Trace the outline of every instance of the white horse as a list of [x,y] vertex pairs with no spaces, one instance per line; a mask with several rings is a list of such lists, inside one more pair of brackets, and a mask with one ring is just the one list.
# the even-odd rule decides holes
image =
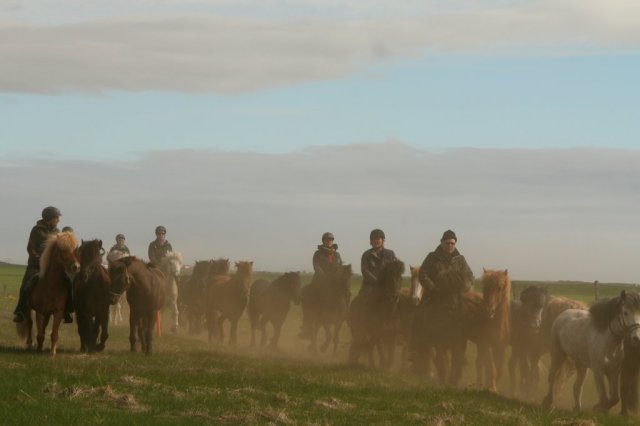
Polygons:
[[[549,391],[543,402],[543,406],[550,407],[553,403],[553,393],[556,382],[561,375],[563,365],[568,358],[572,360],[576,367],[577,377],[573,387],[575,409],[580,411],[583,384],[588,367],[592,370],[596,387],[599,397],[599,402],[595,408],[605,411],[616,405],[619,400],[618,380],[623,357],[623,341],[625,337],[636,343],[640,341],[640,293],[623,290],[619,297],[603,300],[596,303],[587,311],[576,309],[568,309],[558,316],[552,325],[551,363],[549,371]],[[607,396],[604,380],[605,375],[608,380],[610,397]]]
[[424,289],[419,281],[419,273],[420,267],[410,266],[411,276],[411,288],[410,286],[411,299],[414,305],[418,305],[421,301]]
[[172,322],[171,331],[176,333],[179,325],[178,294],[178,277],[180,274],[183,263],[183,257],[181,253],[177,252],[167,252],[160,262],[160,268],[165,276],[166,286],[166,304],[171,309],[172,315]]

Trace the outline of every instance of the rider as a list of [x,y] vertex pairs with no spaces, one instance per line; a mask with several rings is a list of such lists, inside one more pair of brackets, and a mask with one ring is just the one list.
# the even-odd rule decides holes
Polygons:
[[150,262],[156,266],[160,266],[161,260],[168,252],[173,251],[172,246],[166,238],[166,228],[161,225],[156,227],[155,232],[157,238],[150,243],[148,249],[148,254]]
[[363,254],[361,259],[362,285],[358,294],[363,294],[372,290],[377,283],[378,275],[385,263],[397,260],[395,253],[391,250],[384,247],[385,235],[381,229],[373,229],[370,234],[370,241],[371,249],[366,250]]
[[[302,295],[303,301],[313,297],[312,295],[314,286],[323,282],[325,277],[343,263],[340,255],[337,251],[338,245],[334,243],[334,235],[330,232],[325,232],[321,238],[322,244],[317,246],[317,249],[313,256],[312,260],[314,271],[314,275],[311,282],[312,286],[306,287]],[[303,311],[303,316],[301,330],[299,334],[300,338],[308,338],[311,332],[310,325],[306,319]]]
[[423,300],[429,301],[444,302],[450,309],[456,309],[460,301],[460,296],[471,288],[474,282],[474,276],[464,257],[456,248],[457,237],[453,230],[446,230],[443,235],[437,248],[427,255],[420,268],[419,275],[419,280],[424,290]]
[[[27,300],[34,286],[37,282],[37,275],[40,269],[40,257],[44,250],[46,241],[50,235],[55,235],[60,231],[57,227],[62,214],[58,208],[51,206],[42,209],[41,218],[31,230],[27,246],[28,257],[27,266],[22,281],[19,293],[19,299],[14,312],[13,322],[23,322],[29,309]],[[66,307],[65,305],[64,323],[72,323],[71,313],[73,309],[72,301],[69,297]],[[69,281],[69,291],[71,286]]]
[[125,242],[126,238],[123,234],[117,234],[115,238],[116,242],[109,251],[109,255],[116,253],[120,257],[130,256],[130,249],[126,246]]

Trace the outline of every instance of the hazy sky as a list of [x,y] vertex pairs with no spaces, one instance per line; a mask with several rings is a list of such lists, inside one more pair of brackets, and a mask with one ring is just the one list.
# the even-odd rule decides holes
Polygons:
[[639,282],[640,271],[635,268],[640,242],[635,233],[640,179],[640,24],[640,3],[620,0],[350,1],[316,0],[125,0],[115,1],[41,0],[0,0],[0,236],[0,260],[25,263],[27,234],[44,206],[54,204],[64,212],[62,225],[72,225],[82,238],[101,238],[110,246],[116,233],[126,233],[130,247],[144,258],[156,224],[167,225],[169,239],[188,261],[221,256],[254,260],[259,270],[311,269],[311,256],[322,232],[334,231],[344,259],[358,266],[372,227],[382,227],[388,235],[387,244],[407,263],[420,263],[447,227],[455,230],[476,276],[485,267],[509,268],[514,279],[568,279]]

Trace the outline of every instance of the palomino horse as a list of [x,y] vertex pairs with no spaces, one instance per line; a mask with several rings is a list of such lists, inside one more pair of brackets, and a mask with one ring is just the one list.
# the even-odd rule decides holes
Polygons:
[[[575,409],[580,410],[582,406],[581,401],[582,389],[587,369],[591,369],[599,397],[599,401],[595,408],[605,411],[616,405],[619,400],[618,380],[623,359],[623,342],[626,337],[636,344],[640,343],[640,293],[623,290],[619,297],[598,301],[588,311],[569,309],[558,316],[552,327],[551,360],[549,371],[549,391],[543,402],[544,406],[549,407],[553,404],[555,383],[565,362],[569,359],[573,361],[577,372],[577,376],[573,389]],[[608,397],[604,381],[606,376],[609,387]]]
[[383,265],[376,283],[370,291],[360,292],[351,303],[349,315],[349,323],[351,327],[352,339],[349,355],[349,364],[357,364],[363,352],[367,356],[370,367],[374,367],[373,350],[377,346],[380,357],[380,367],[389,368],[388,349],[384,348],[382,340],[388,328],[391,327],[398,301],[404,270],[404,263],[399,260],[394,260]]
[[171,309],[172,319],[171,331],[176,333],[179,325],[178,292],[178,281],[183,262],[183,257],[181,253],[169,251],[161,260],[159,267],[165,277],[166,289],[165,287],[166,305]]
[[230,330],[229,345],[235,347],[237,344],[237,329],[238,321],[247,305],[253,267],[253,261],[241,261],[235,263],[237,270],[235,274],[231,276],[227,275],[215,275],[210,278],[207,284],[206,294],[207,312],[207,323],[210,341],[217,337],[222,343],[224,341],[223,324],[225,319],[229,320],[230,324]]
[[[527,395],[536,387],[539,380],[539,358],[535,353],[539,353],[540,337],[543,311],[549,300],[548,287],[530,286],[521,292],[519,296],[520,300],[514,302],[511,311],[511,355],[509,361],[510,390],[513,395],[517,392]],[[520,372],[520,376],[518,381],[516,371]]]
[[133,256],[129,256],[118,259],[110,264],[109,273],[112,284],[111,291],[114,297],[121,297],[122,293],[126,291],[126,296],[130,309],[130,333],[129,338],[131,351],[136,352],[136,332],[140,342],[142,351],[147,355],[152,355],[152,338],[158,311],[165,305],[165,281],[163,273],[155,267]]
[[266,331],[266,323],[271,322],[274,332],[270,345],[271,349],[276,349],[280,335],[282,326],[290,309],[290,302],[300,304],[300,293],[301,281],[299,272],[287,272],[271,282],[262,279],[254,282],[251,287],[249,295],[249,303],[247,309],[251,324],[251,346],[255,346],[255,333],[256,329],[260,329],[261,333],[261,345],[265,345],[267,340]]
[[[102,257],[104,253],[101,240],[96,239],[87,241],[83,241],[78,250],[78,254],[80,261],[80,271],[75,277],[73,283],[73,297],[77,323],[81,344],[80,351],[89,353],[104,350],[105,343],[108,338],[109,309],[110,303],[115,301],[110,292],[111,281],[108,272],[102,265]],[[98,333],[100,333],[100,344],[97,343]]]
[[302,309],[310,327],[311,342],[309,347],[312,352],[317,352],[317,336],[320,328],[324,328],[325,340],[320,349],[323,353],[333,341],[333,355],[336,355],[339,342],[340,331],[343,324],[347,319],[347,314],[351,296],[350,287],[352,272],[351,264],[338,266],[322,278],[307,285],[302,288]]
[[[64,310],[67,298],[69,282],[74,274],[81,268],[77,256],[77,240],[72,232],[63,232],[50,236],[46,241],[44,251],[40,259],[40,271],[38,277],[38,282],[28,298],[29,306],[35,311],[37,332],[37,350],[42,352],[45,330],[51,317],[53,316],[51,336],[51,354],[56,355],[59,332],[59,327],[64,315]],[[27,349],[32,347],[32,331],[33,321],[30,314],[26,316],[25,321],[16,325],[18,334],[22,339],[26,339]]]

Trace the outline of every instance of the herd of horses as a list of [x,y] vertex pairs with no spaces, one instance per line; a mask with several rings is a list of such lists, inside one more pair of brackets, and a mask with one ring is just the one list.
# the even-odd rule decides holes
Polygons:
[[[548,351],[551,359],[548,375],[548,392],[542,405],[551,407],[566,378],[575,373],[573,393],[576,410],[581,408],[582,388],[587,369],[593,372],[599,400],[595,408],[606,411],[622,400],[622,414],[638,411],[638,378],[640,374],[640,293],[624,291],[617,297],[596,302],[590,308],[582,302],[549,295],[546,287],[527,286],[513,302],[511,281],[506,270],[483,270],[481,292],[471,290],[461,295],[456,306],[441,306],[424,297],[416,268],[411,266],[411,288],[401,288],[406,265],[397,259],[382,266],[376,286],[351,298],[352,265],[343,265],[303,286],[298,272],[287,272],[271,281],[262,279],[252,282],[253,262],[236,262],[233,274],[228,259],[196,261],[190,275],[181,278],[182,256],[178,253],[169,253],[157,268],[134,256],[108,257],[108,269],[103,264],[104,251],[101,240],[77,241],[73,233],[63,232],[50,237],[41,259],[39,281],[29,298],[29,305],[35,313],[37,350],[42,352],[45,330],[52,317],[51,354],[56,355],[59,327],[62,320],[67,296],[67,281],[72,278],[73,295],[81,352],[103,351],[108,338],[109,308],[125,295],[129,305],[130,351],[136,351],[138,339],[143,352],[150,356],[159,311],[165,307],[170,308],[174,332],[181,317],[187,321],[190,334],[207,330],[209,340],[225,341],[223,322],[230,322],[228,344],[236,346],[238,321],[246,309],[251,325],[251,346],[256,345],[256,333],[261,332],[259,344],[277,348],[282,328],[292,303],[301,304],[305,321],[309,326],[310,351],[325,351],[332,345],[333,354],[337,354],[341,326],[349,324],[352,339],[348,356],[349,363],[356,364],[365,356],[370,366],[388,369],[393,365],[397,346],[401,348],[401,369],[411,368],[415,374],[430,377],[437,376],[442,384],[459,386],[465,364],[467,342],[476,344],[476,380],[478,386],[495,391],[505,365],[507,349],[511,348],[508,364],[510,390],[514,394],[529,396],[541,381],[540,359]],[[17,323],[17,330],[29,349],[33,346],[33,320],[30,314],[24,323]],[[317,348],[320,329],[324,332],[324,342]],[[272,324],[273,336],[268,339],[266,326]]]

